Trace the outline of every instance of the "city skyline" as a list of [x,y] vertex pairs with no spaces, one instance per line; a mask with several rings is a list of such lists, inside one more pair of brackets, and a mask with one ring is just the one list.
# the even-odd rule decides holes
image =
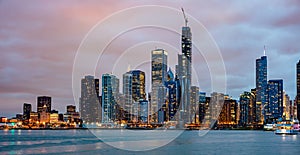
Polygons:
[[[10,14],[7,19],[2,12],[1,19],[5,20],[1,25],[5,30],[0,34],[4,38],[9,38],[0,46],[1,52],[1,76],[2,80],[0,81],[1,93],[0,101],[1,105],[10,105],[5,107],[0,112],[1,116],[11,116],[17,113],[21,113],[23,103],[30,103],[33,105],[32,109],[36,109],[36,96],[45,95],[53,97],[53,108],[63,112],[65,105],[74,104],[71,88],[71,78],[72,64],[76,50],[81,40],[85,34],[97,21],[102,19],[112,13],[126,7],[139,5],[139,2],[126,4],[119,4],[103,12],[99,11],[101,7],[93,7],[88,5],[91,11],[81,10],[82,16],[77,17],[73,14],[67,14],[73,12],[64,3],[54,4],[50,5],[47,9],[42,11],[37,9],[27,10],[31,7],[25,5],[19,12],[18,17],[23,17],[37,25],[37,29],[34,30],[28,29],[24,21],[19,18],[14,18]],[[279,7],[271,3],[268,8],[278,10],[276,14],[284,13],[281,18],[268,14],[267,10],[261,10],[265,17],[273,16],[267,21],[259,21],[265,18],[252,15],[259,19],[253,20],[247,12],[252,7],[260,8],[264,4],[256,2],[244,11],[235,8],[246,5],[235,2],[229,3],[235,6],[232,11],[226,9],[227,4],[224,7],[216,6],[222,10],[227,10],[226,14],[229,17],[219,21],[217,15],[211,16],[213,19],[205,18],[201,13],[205,14],[205,10],[196,13],[198,10],[191,4],[174,3],[169,6],[176,8],[184,7],[190,15],[194,16],[200,20],[209,30],[219,46],[224,59],[226,70],[228,75],[227,79],[228,87],[226,93],[238,99],[240,94],[255,87],[255,65],[253,60],[263,55],[263,45],[267,45],[268,67],[268,79],[283,79],[285,92],[294,100],[296,92],[296,78],[295,67],[300,57],[299,52],[299,46],[295,42],[300,39],[296,36],[299,23],[296,16],[299,8],[288,9],[288,6],[293,4],[280,2],[286,4]],[[58,21],[68,17],[73,17],[74,23],[82,21],[83,25],[67,31],[68,24],[63,22],[63,28],[59,28],[58,25],[47,25],[48,21]],[[54,10],[53,6],[58,6],[58,9],[65,12],[66,17],[61,17],[51,14]],[[44,35],[29,35],[29,33],[36,31],[51,31],[54,27],[54,34]],[[9,11],[5,8],[19,8],[19,5],[8,4],[13,2],[2,2],[3,11]],[[208,93],[212,92],[205,85],[199,89]],[[254,32],[245,30],[251,25],[257,25],[258,28],[251,28]],[[246,42],[237,41],[240,33],[244,35],[243,38]],[[7,27],[7,23],[15,26],[17,30],[13,33],[14,30]],[[76,6],[81,4],[74,3],[71,7],[76,10]],[[42,13],[40,16],[31,14],[39,11]],[[64,32],[62,37],[55,32]],[[85,15],[94,15],[89,18],[82,17]],[[22,11],[30,13],[21,16]],[[230,40],[239,42],[234,45]],[[211,1],[205,5],[214,5]],[[101,73],[97,73],[95,77],[100,77]],[[55,41],[56,38],[63,38],[59,41]],[[168,5],[161,2],[155,4]],[[18,23],[25,26],[21,28]],[[263,38],[256,41],[253,41],[258,38]],[[22,43],[26,40],[26,46]],[[58,53],[64,52],[63,56]],[[43,18],[50,16],[50,18],[45,19]],[[42,26],[38,26],[39,21]],[[176,39],[175,43],[180,43]],[[240,68],[235,66],[243,66]],[[233,32],[237,30],[238,33]]]

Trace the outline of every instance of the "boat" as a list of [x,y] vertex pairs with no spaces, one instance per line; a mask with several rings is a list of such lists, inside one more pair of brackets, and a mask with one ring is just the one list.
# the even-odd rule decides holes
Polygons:
[[265,124],[263,128],[264,131],[275,131],[276,129],[276,124]]
[[294,135],[298,134],[298,131],[294,129],[294,125],[293,121],[289,120],[279,120],[276,125],[276,127],[275,134],[280,135]]
[[298,131],[299,133],[300,131],[300,125],[298,120],[296,119],[294,119],[293,122],[293,126],[294,130]]

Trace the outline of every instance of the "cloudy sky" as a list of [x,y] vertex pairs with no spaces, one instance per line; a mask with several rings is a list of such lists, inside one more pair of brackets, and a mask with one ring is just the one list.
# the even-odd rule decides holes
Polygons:
[[[67,104],[74,104],[72,89],[72,77],[73,65],[77,50],[84,38],[93,27],[116,12],[132,7],[144,5],[154,5],[165,6],[180,10],[184,6],[185,12],[203,24],[214,39],[220,50],[225,64],[227,79],[227,89],[226,93],[236,98],[243,92],[255,87],[255,59],[263,55],[263,46],[267,46],[268,66],[268,79],[283,78],[285,91],[294,99],[295,95],[295,66],[300,58],[300,2],[296,0],[266,0],[242,1],[184,1],[178,0],[163,1],[135,0],[113,1],[109,0],[93,1],[61,1],[57,2],[47,1],[0,1],[0,52],[0,116],[12,116],[16,113],[21,113],[23,102],[33,103],[33,110],[36,110],[36,97],[40,95],[48,95],[53,97],[53,108],[64,113]],[[166,35],[158,36],[167,32],[155,29],[146,29],[129,32],[121,36],[106,49],[107,58],[115,56],[109,52],[127,50],[130,46],[124,46],[134,35],[136,40],[147,37],[151,37],[151,34],[157,34],[158,41],[165,39],[173,41],[175,49],[180,47],[180,40],[172,33]],[[205,66],[199,82],[200,89],[209,93],[212,91],[206,83]],[[98,78],[108,64],[102,64],[100,60],[95,74]],[[121,19],[119,24],[126,23],[131,17],[127,19]],[[146,68],[150,64],[145,63],[139,65]],[[132,47],[138,41],[130,43]],[[192,32],[198,30],[192,27]],[[112,25],[113,29],[118,25]],[[117,51],[115,47],[120,47]]]

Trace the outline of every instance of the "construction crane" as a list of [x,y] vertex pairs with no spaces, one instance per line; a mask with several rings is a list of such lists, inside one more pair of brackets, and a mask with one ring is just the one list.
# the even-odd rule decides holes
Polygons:
[[183,8],[181,8],[184,18],[185,22],[185,27],[187,27],[188,19],[186,16]]

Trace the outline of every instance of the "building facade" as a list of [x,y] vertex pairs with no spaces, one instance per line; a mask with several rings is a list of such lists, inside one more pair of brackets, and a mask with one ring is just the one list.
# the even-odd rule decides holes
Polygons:
[[[81,79],[81,94],[79,108],[80,115],[83,122],[88,124],[91,123],[100,123],[101,119],[101,105],[99,101],[99,97],[97,94],[99,87],[97,84],[99,80],[94,78],[94,76],[88,75]],[[70,107],[66,109],[68,110],[72,110],[74,108]]]
[[102,77],[102,123],[112,123],[117,120],[116,115],[117,111],[118,111],[117,107],[118,103],[119,87],[119,80],[115,75],[109,74],[103,74]]
[[268,103],[268,99],[267,88],[268,90],[267,81],[267,57],[265,56],[260,57],[262,58],[256,59],[256,117],[257,121],[259,124],[263,124],[266,116],[265,113],[267,112],[267,108],[265,107]]
[[151,75],[152,81],[151,79],[152,84],[151,101],[150,105],[151,109],[151,122],[156,123],[162,123],[164,120],[164,107],[166,99],[166,88],[164,85],[165,81],[167,81],[167,63],[168,65],[167,58],[167,53],[168,52],[163,49],[156,49],[151,52]]
[[283,115],[283,80],[281,79],[279,80],[269,80],[268,83],[268,103],[265,107],[267,110],[265,114],[266,116],[266,122],[269,123],[273,122],[279,118],[281,118]]

